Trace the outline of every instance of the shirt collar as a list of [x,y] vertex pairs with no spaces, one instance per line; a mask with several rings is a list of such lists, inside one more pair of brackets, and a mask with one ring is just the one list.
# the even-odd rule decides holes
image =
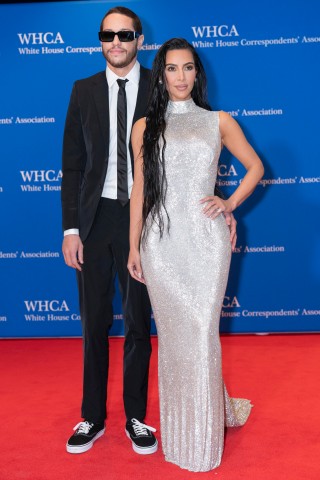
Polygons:
[[123,79],[125,78],[134,83],[138,86],[140,77],[140,65],[138,61],[136,61],[134,65],[127,75],[124,77],[120,77],[114,73],[111,69],[107,67],[106,70],[106,76],[109,87],[110,89],[116,81],[120,78]]

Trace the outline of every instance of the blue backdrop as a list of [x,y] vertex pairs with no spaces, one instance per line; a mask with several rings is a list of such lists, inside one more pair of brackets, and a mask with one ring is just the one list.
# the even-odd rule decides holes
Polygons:
[[[183,36],[198,49],[208,74],[210,102],[214,108],[226,110],[238,120],[248,138],[264,161],[266,172],[255,193],[236,213],[239,234],[237,250],[233,257],[229,282],[222,312],[221,331],[228,332],[320,331],[319,181],[319,96],[320,4],[317,0],[273,1],[264,2],[231,0],[227,1],[203,0],[190,8],[182,0],[155,2],[149,0],[121,1],[142,18],[146,42],[139,54],[141,64],[151,67],[155,52],[164,41],[174,36]],[[81,334],[75,272],[64,265],[61,249],[62,234],[60,205],[61,151],[64,122],[73,81],[104,69],[105,65],[97,35],[101,19],[107,10],[119,3],[106,1],[70,2],[16,5],[0,5],[0,53],[1,69],[0,84],[1,106],[0,115],[1,155],[0,199],[1,209],[0,264],[0,337],[76,336]],[[240,182],[245,172],[239,163],[226,152],[221,157],[219,185],[230,193]],[[115,302],[115,319],[111,334],[123,334],[120,300],[118,293]]]

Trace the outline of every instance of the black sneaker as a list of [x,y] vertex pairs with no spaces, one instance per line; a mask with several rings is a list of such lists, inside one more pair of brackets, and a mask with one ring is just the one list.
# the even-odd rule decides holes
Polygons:
[[139,454],[151,454],[156,452],[158,448],[158,442],[152,432],[156,432],[155,428],[148,426],[138,421],[138,420],[134,418],[126,422],[126,428],[125,430],[127,437],[131,439],[132,443],[132,447],[135,452]]
[[104,423],[94,423],[85,421],[77,424],[74,428],[75,432],[69,439],[66,445],[67,452],[76,454],[85,452],[90,449],[93,445],[94,441],[103,435],[105,431]]

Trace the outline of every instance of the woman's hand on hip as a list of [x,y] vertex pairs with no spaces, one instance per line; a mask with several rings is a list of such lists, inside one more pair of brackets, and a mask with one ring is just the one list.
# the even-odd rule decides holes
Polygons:
[[213,195],[214,196],[208,196],[200,200],[200,203],[205,205],[203,209],[203,213],[208,217],[212,219],[212,220],[222,213],[231,213],[232,211],[231,207],[228,202],[228,200],[224,200],[217,196]]

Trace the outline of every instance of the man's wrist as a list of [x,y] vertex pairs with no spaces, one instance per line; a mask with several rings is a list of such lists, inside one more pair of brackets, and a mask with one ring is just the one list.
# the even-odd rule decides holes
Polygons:
[[73,228],[74,229],[69,229],[64,231],[64,236],[73,235],[79,235],[79,229]]

